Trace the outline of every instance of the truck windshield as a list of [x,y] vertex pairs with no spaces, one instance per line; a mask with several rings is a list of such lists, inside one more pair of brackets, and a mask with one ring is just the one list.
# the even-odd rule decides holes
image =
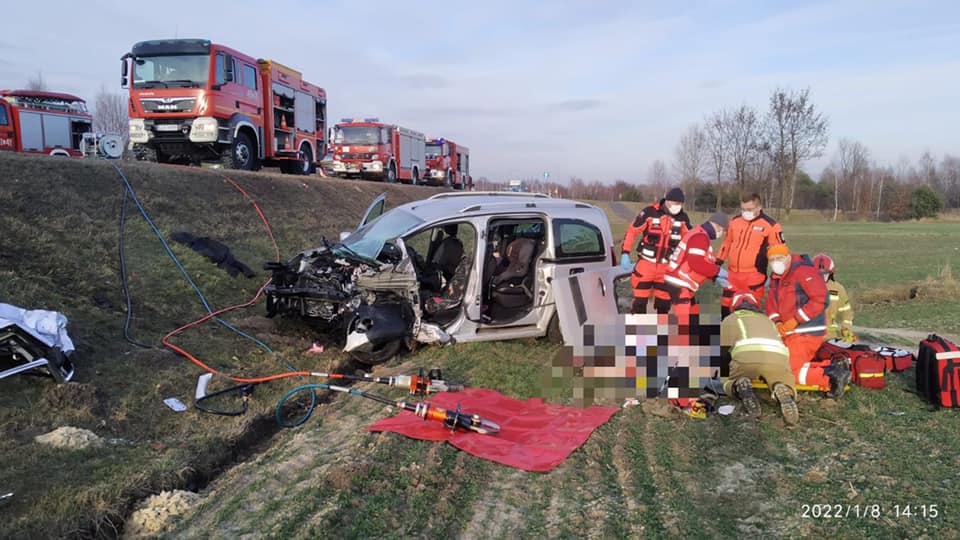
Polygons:
[[162,88],[205,87],[208,82],[210,57],[206,55],[166,55],[162,56],[140,57],[134,63],[134,88]]
[[442,156],[442,144],[427,144],[425,150],[425,158],[434,158]]
[[379,144],[380,141],[379,136],[380,129],[376,127],[341,127],[336,130],[334,142],[338,144],[373,145]]
[[400,209],[394,209],[385,213],[357,230],[341,242],[334,250],[338,254],[344,256],[353,255],[372,261],[376,259],[387,241],[404,235],[423,222],[419,217]]

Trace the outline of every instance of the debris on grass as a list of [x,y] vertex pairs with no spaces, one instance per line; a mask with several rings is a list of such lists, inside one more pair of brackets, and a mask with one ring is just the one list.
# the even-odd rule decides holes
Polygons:
[[84,449],[92,447],[101,447],[104,443],[101,438],[91,431],[84,429],[68,426],[64,426],[44,435],[40,435],[35,437],[36,442],[58,448],[79,449]]
[[196,493],[180,490],[164,491],[145,500],[141,507],[130,516],[125,525],[124,538],[130,539],[153,538],[175,522],[175,518],[179,517],[190,511],[200,503],[201,497]]

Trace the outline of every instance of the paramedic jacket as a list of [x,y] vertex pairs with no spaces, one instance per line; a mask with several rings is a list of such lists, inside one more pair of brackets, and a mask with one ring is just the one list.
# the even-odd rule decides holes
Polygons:
[[795,320],[798,326],[787,334],[802,334],[814,336],[824,336],[826,328],[827,287],[823,279],[806,255],[793,254],[789,266],[782,276],[772,274],[766,301],[766,310],[769,317],[775,324]]
[[768,247],[784,243],[781,224],[761,211],[755,219],[748,221],[741,216],[732,218],[717,257],[721,264],[727,261],[729,272],[734,273],[752,273],[767,274],[767,259],[766,254]]

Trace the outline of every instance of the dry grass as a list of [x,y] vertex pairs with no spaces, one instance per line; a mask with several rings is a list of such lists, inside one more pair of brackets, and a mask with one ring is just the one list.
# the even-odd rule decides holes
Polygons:
[[865,290],[858,295],[859,304],[866,305],[898,304],[909,303],[937,303],[951,299],[956,300],[960,299],[960,282],[953,276],[951,266],[948,262],[939,271],[936,277],[929,276],[925,279],[905,284],[895,284]]

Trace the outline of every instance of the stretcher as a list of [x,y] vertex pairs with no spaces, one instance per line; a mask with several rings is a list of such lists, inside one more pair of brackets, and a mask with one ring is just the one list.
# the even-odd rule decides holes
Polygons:
[[66,317],[56,312],[36,310],[28,311],[9,304],[0,304],[0,379],[23,373],[38,373],[50,375],[59,383],[69,382],[74,374],[74,366],[69,357],[74,350],[73,344],[66,332]]
[[[828,391],[829,389],[820,388],[818,385],[805,385],[795,384],[794,387],[797,392],[813,392]],[[753,389],[768,389],[768,385],[760,379],[751,380]],[[844,390],[847,391],[850,389],[850,384],[846,385]]]

